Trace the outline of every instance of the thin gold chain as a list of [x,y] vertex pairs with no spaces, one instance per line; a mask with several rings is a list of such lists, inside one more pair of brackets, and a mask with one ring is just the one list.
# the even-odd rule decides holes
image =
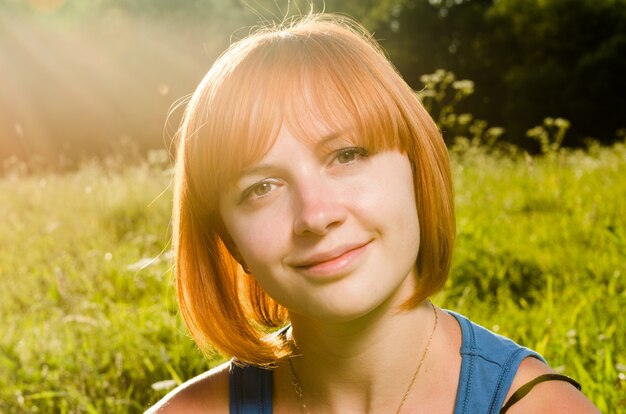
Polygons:
[[[434,305],[429,301],[434,313],[434,322],[432,330],[425,348],[418,363],[416,370],[414,372],[410,382],[396,411],[395,414],[399,414],[405,402],[408,397],[423,364],[431,344],[438,322],[438,314]],[[292,376],[292,384],[300,402],[302,410],[307,414],[311,414],[305,402],[303,389],[294,369],[291,359],[289,357],[289,364]]]
[[292,364],[291,358],[289,358],[289,364],[292,376],[292,384],[301,404],[302,409],[303,409],[306,414],[310,414],[310,413],[306,404],[304,400],[303,394],[303,390],[299,381],[295,373],[295,371]]

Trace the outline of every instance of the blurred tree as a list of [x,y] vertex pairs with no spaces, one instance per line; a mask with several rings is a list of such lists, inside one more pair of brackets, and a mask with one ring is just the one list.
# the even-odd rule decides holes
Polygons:
[[530,125],[538,124],[544,116],[561,116],[572,121],[573,138],[579,141],[586,136],[595,136],[607,141],[615,137],[616,130],[626,124],[626,49],[626,0],[502,0],[495,3],[486,16],[488,22],[496,35],[490,39],[490,49],[501,56],[502,63],[498,69],[506,85],[500,98],[503,121],[510,125],[511,133],[518,134]]
[[593,136],[607,142],[615,138],[615,132],[626,124],[626,55],[624,51],[626,39],[626,0],[408,0],[401,3],[397,13],[377,29],[378,36],[409,83],[417,88],[422,87],[418,81],[421,74],[433,72],[436,68],[447,68],[461,77],[475,80],[476,92],[465,103],[477,115],[506,128],[508,139],[522,145],[529,145],[524,132],[548,116],[559,116],[572,120],[572,126],[566,145],[580,144],[585,137]]

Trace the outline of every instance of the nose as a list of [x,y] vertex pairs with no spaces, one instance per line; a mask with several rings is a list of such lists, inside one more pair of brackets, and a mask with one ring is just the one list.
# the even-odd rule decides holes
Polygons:
[[340,192],[326,177],[318,177],[315,179],[309,179],[298,186],[296,193],[295,210],[295,214],[293,227],[295,235],[304,235],[308,234],[317,235],[324,235],[333,227],[340,225],[346,218],[346,211],[341,199]]

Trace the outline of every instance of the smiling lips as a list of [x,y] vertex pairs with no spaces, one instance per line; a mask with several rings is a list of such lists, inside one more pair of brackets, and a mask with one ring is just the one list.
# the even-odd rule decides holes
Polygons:
[[332,275],[346,271],[352,268],[363,254],[369,244],[369,241],[365,243],[346,245],[319,254],[313,255],[303,260],[298,261],[292,266],[311,275],[320,276]]

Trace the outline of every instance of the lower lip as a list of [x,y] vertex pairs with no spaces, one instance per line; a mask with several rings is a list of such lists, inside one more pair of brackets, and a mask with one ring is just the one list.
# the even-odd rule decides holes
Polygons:
[[360,247],[348,251],[340,256],[327,261],[322,262],[309,266],[298,267],[299,270],[304,272],[309,275],[321,277],[326,276],[337,276],[353,269],[358,264],[359,260],[365,252],[369,243],[368,243]]

